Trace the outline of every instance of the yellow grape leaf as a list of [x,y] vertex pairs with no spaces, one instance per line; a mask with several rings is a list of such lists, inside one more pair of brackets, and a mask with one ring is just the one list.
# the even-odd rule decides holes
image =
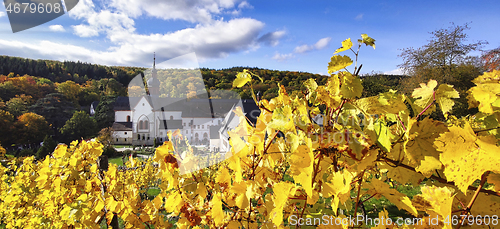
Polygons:
[[273,187],[273,194],[272,199],[274,204],[274,208],[270,211],[271,210],[267,209],[268,212],[270,212],[269,217],[273,223],[277,226],[278,226],[283,223],[283,209],[287,201],[289,196],[294,195],[296,189],[294,184],[287,182],[282,182],[275,184]]
[[334,54],[350,49],[353,45],[353,43],[352,43],[350,38],[347,39],[342,42],[342,47],[338,49],[334,52]]
[[331,204],[333,212],[336,212],[340,203],[344,203],[350,196],[344,194],[349,194],[351,187],[351,182],[354,177],[347,169],[342,171],[335,172],[331,178],[330,182],[323,183],[322,192],[323,196],[327,197],[334,196]]
[[[494,195],[490,195],[480,192],[473,204],[471,210],[471,214],[475,216],[479,215],[484,216],[489,215],[491,218],[493,215],[497,215],[500,211],[500,197]],[[473,196],[475,191],[469,190],[467,192],[467,196],[462,193],[457,193],[454,202],[454,210],[459,210],[458,206],[461,206],[460,203],[470,203],[471,199]]]
[[380,211],[378,215],[378,219],[379,221],[378,225],[375,225],[375,227],[370,227],[373,229],[384,229],[393,228],[394,225],[388,225],[387,223],[387,219],[390,218],[388,213],[386,209],[384,207],[383,211]]
[[429,204],[428,209],[438,214],[444,218],[451,216],[452,209],[452,205],[454,198],[453,190],[447,187],[426,186],[422,186],[421,189],[422,194],[416,195],[421,197]]
[[403,184],[411,183],[413,186],[417,186],[423,181],[425,177],[419,173],[399,166],[394,168],[389,166],[384,166],[380,168],[386,168],[390,171],[387,174],[388,177],[397,181]]
[[437,81],[435,80],[430,80],[427,84],[427,85],[423,83],[420,83],[420,88],[415,88],[412,94],[412,97],[418,99],[413,103],[422,108],[422,109],[429,105],[434,99],[434,89],[437,85]]
[[335,55],[331,57],[331,60],[328,65],[328,73],[331,74],[345,68],[353,63],[352,59],[348,56],[343,56]]
[[407,110],[407,107],[405,103],[404,104],[405,99],[405,95],[403,94],[398,94],[396,90],[394,90],[390,89],[389,92],[381,93],[378,97],[378,101],[383,107],[383,111],[384,109],[386,113],[392,113],[396,114],[400,112],[401,111]]
[[375,39],[374,39],[370,37],[366,34],[361,34],[362,39],[361,40],[357,40],[362,43],[363,43],[368,46],[372,46],[375,50]]
[[251,76],[248,72],[248,70],[244,69],[243,72],[239,72],[236,76],[236,78],[233,82],[233,87],[237,87],[239,88],[245,85],[246,83],[251,81]]
[[310,198],[313,194],[312,180],[313,170],[314,156],[310,148],[304,145],[299,145],[297,150],[293,151],[290,157],[290,173],[296,183],[300,183]]
[[381,119],[375,123],[374,124],[374,129],[377,136],[377,142],[386,152],[390,152],[392,147],[392,143],[391,140],[394,136],[384,122]]
[[326,89],[330,95],[330,97],[337,96],[339,95],[340,91],[340,83],[339,76],[337,73],[336,75],[332,75],[332,76],[328,78],[328,80],[326,84]]
[[436,101],[439,105],[443,113],[444,114],[448,113],[452,108],[455,102],[451,99],[454,98],[460,98],[459,93],[454,89],[452,85],[443,84],[438,87],[438,88],[436,92]]
[[231,177],[229,173],[227,168],[225,167],[221,167],[220,169],[219,167],[218,173],[216,175],[215,181],[220,184],[223,183],[227,184],[231,184]]
[[293,120],[292,110],[290,106],[284,106],[283,108],[281,107],[276,108],[273,112],[272,119],[270,123],[268,124],[268,128],[279,130],[283,132],[293,131],[295,130],[295,126]]
[[417,210],[413,205],[410,199],[405,195],[399,192],[395,189],[391,189],[389,185],[377,179],[373,179],[365,185],[372,188],[366,194],[371,195],[376,194],[374,198],[380,198],[380,194],[381,195],[388,199],[392,203],[396,205],[398,209],[405,210],[412,214],[412,215],[417,216],[418,214]]
[[337,74],[342,77],[342,84],[340,89],[342,94],[342,98],[352,99],[356,97],[361,97],[363,89],[362,83],[360,78],[351,74],[352,73],[344,72]]
[[434,147],[434,143],[437,138],[448,129],[444,123],[427,118],[423,119],[425,120],[415,122],[413,118],[412,120],[407,128],[409,128],[409,138],[406,144],[406,150],[407,156],[410,162],[409,166],[413,166],[415,167],[420,165],[422,160],[424,160],[426,156],[431,156],[439,159],[439,153]]
[[487,183],[489,183],[494,185],[494,190],[498,192],[500,191],[500,174],[494,173],[490,173],[487,178]]
[[235,193],[236,195],[236,206],[237,206],[241,209],[246,209],[249,205],[249,196],[247,196],[247,183],[244,181],[240,181],[242,182],[234,183],[233,182],[231,189],[231,193]]
[[461,191],[465,193],[469,185],[471,185],[475,180],[480,179],[484,172],[489,171],[500,173],[500,159],[498,156],[498,152],[500,152],[500,147],[496,146],[489,138],[477,139],[474,132],[468,123],[466,123],[463,129],[459,127],[449,127],[450,131],[443,134],[436,140],[435,145],[438,150],[443,152],[440,156],[440,160],[445,167],[444,172],[449,181],[454,181],[456,185]]
[[425,156],[425,160],[423,160],[419,166],[415,168],[416,171],[421,173],[427,178],[428,178],[433,174],[436,169],[438,169],[438,170],[442,168],[442,164],[439,160],[434,157],[430,156]]

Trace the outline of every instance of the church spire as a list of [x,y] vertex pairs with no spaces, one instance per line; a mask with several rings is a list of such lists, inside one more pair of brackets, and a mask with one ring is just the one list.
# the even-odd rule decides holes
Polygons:
[[156,78],[157,76],[157,71],[155,67],[155,60],[156,62],[155,51],[154,54],[154,59],[152,71],[152,78]]

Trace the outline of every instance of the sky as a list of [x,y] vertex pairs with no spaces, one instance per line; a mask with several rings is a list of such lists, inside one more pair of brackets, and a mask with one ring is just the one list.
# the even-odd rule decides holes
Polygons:
[[[431,37],[429,32],[448,27],[453,23],[459,26],[469,22],[468,42],[487,41],[486,50],[500,47],[500,31],[497,26],[500,21],[500,4],[498,0],[410,1],[363,1],[311,0],[307,1],[283,0],[122,0],[81,0],[74,8],[60,17],[39,26],[16,33],[12,33],[5,7],[0,7],[0,54],[25,58],[76,61],[114,66],[152,67],[154,52],[158,63],[189,53],[195,53],[200,67],[219,69],[241,66],[256,67],[275,70],[297,71],[326,74],[328,63],[335,50],[341,47],[341,42],[349,37],[355,42],[363,33],[375,39],[376,48],[362,45],[357,64],[364,64],[361,73],[380,72],[388,74],[399,74],[398,64],[403,63],[399,56],[401,49],[412,47],[416,48],[425,45]],[[354,59],[353,53],[348,51],[344,53]]]

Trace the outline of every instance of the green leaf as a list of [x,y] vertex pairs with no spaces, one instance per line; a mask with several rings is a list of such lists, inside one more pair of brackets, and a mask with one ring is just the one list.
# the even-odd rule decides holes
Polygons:
[[353,63],[352,59],[349,57],[344,55],[344,56],[335,55],[333,56],[332,56],[328,66],[328,72],[329,74],[333,74],[335,72],[345,68]]
[[342,42],[342,47],[338,49],[334,52],[334,54],[350,49],[353,45],[353,43],[352,43],[350,38],[347,39]]
[[437,91],[436,92],[436,101],[439,105],[443,113],[444,114],[445,114],[451,110],[455,102],[451,99],[454,98],[458,98],[460,97],[458,92],[453,88],[453,86],[445,84],[443,84],[439,86]]

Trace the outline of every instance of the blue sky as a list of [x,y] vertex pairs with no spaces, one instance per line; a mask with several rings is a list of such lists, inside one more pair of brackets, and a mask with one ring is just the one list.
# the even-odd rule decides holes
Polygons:
[[397,65],[403,62],[398,56],[403,48],[423,46],[430,37],[429,32],[450,26],[451,21],[459,26],[469,22],[471,29],[467,31],[470,42],[484,40],[489,42],[485,49],[500,47],[498,23],[500,19],[500,4],[498,0],[484,1],[342,1],[314,0],[307,1],[283,0],[255,1],[247,0],[81,0],[75,8],[57,19],[28,30],[13,34],[4,8],[0,7],[0,55],[6,55],[37,59],[68,60],[110,65],[151,67],[153,52],[156,52],[158,63],[188,53],[195,52],[201,67],[221,69],[236,66],[245,66],[326,74],[329,60],[335,50],[340,47],[343,40],[350,37],[355,42],[363,32],[376,39],[376,49],[364,45],[361,49],[359,62],[363,64],[362,73],[377,72],[398,73]]

